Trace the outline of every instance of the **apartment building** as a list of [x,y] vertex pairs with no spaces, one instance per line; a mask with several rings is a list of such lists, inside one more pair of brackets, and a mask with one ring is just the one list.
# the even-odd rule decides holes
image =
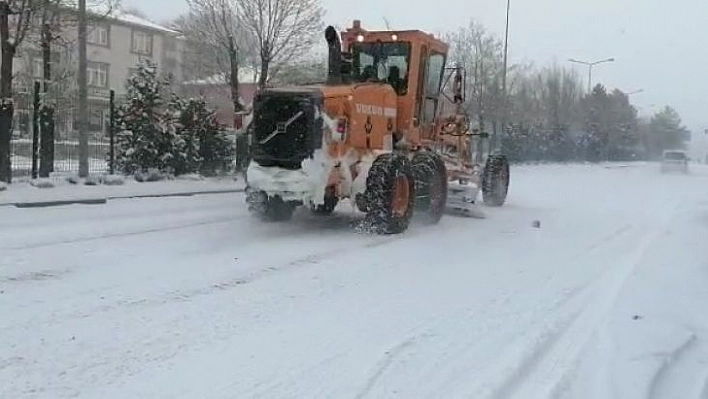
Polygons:
[[[139,61],[146,58],[156,63],[161,73],[170,75],[175,83],[179,83],[183,80],[182,65],[184,39],[180,33],[137,16],[117,10],[104,13],[97,12],[90,15],[87,38],[87,71],[90,120],[89,125],[91,131],[97,134],[104,132],[108,122],[110,90],[115,90],[118,99],[125,93],[127,80]],[[52,58],[53,95],[56,96],[58,133],[75,134],[76,119],[76,76],[78,57],[76,13],[68,9],[59,19],[56,35],[62,39],[53,47]],[[43,78],[43,60],[39,45],[39,31],[40,21],[34,21],[32,30],[19,52],[15,64],[16,77],[15,85],[18,96],[18,110],[20,114],[30,109],[31,101],[32,83]]]

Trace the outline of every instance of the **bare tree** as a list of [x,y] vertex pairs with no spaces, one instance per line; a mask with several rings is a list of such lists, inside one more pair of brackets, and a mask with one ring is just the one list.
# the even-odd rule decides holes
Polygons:
[[[240,27],[238,15],[239,11],[238,2],[234,0],[187,0],[190,10],[190,14],[178,20],[178,28],[184,32],[190,43],[189,47],[192,53],[187,59],[197,65],[191,65],[191,69],[195,69],[201,72],[205,70],[224,76],[225,83],[230,85],[234,112],[238,113],[243,110],[239,94],[239,66],[244,63],[253,65],[255,59],[254,42],[248,32]],[[204,63],[205,59],[212,62]]]
[[446,35],[446,39],[450,44],[450,59],[462,64],[466,69],[469,77],[467,91],[468,95],[466,107],[467,111],[477,119],[484,129],[484,123],[490,120],[494,124],[501,121],[504,101],[504,95],[502,86],[503,72],[503,42],[487,31],[484,27],[472,20],[468,26]]
[[320,0],[240,0],[239,19],[240,25],[255,37],[260,64],[259,88],[265,87],[269,77],[270,64],[287,63],[294,60],[311,48],[319,38],[319,34],[323,26],[322,19],[324,12]]
[[19,46],[25,38],[33,15],[40,5],[39,0],[5,0],[0,2],[0,30],[1,52],[0,83],[0,180],[10,184],[12,179],[11,156],[11,148],[12,124],[14,113],[14,106],[12,85],[13,81],[13,62]]
[[307,58],[299,61],[280,66],[276,75],[270,82],[275,85],[286,85],[291,84],[298,85],[320,83],[324,83],[326,80],[328,65],[327,67],[326,56],[315,54],[308,54]]
[[511,91],[515,108],[514,116],[516,120],[550,127],[559,126],[569,126],[578,122],[578,104],[582,91],[582,83],[578,75],[572,69],[563,68],[555,64],[540,69],[530,68],[525,71],[525,76],[521,77],[516,89]]
[[[185,81],[192,80],[201,79],[215,75],[225,75],[229,72],[225,62],[228,57],[223,56],[225,51],[214,42],[213,31],[203,31],[201,28],[201,23],[197,21],[197,18],[191,13],[182,15],[166,24],[174,29],[183,33],[185,39],[185,43],[183,55],[182,67]],[[220,83],[227,83],[226,78]]]
[[88,177],[89,172],[88,157],[88,93],[87,70],[88,66],[87,55],[87,9],[86,0],[79,0],[78,21],[79,60],[78,79],[79,94],[78,103],[78,125],[79,147],[79,177]]

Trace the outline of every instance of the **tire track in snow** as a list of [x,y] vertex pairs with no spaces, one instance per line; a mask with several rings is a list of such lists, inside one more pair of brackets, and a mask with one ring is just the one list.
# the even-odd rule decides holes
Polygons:
[[202,221],[177,224],[159,227],[148,228],[122,232],[101,234],[89,237],[79,237],[62,240],[56,240],[52,241],[35,243],[7,248],[5,250],[14,250],[18,251],[36,249],[47,247],[90,242],[106,239],[127,237],[162,232],[187,229],[209,225],[228,223],[237,220],[246,218],[242,215],[224,218],[222,217]]
[[[181,301],[186,301],[198,296],[208,295],[213,292],[233,289],[243,285],[252,283],[280,272],[284,272],[316,265],[329,260],[348,256],[359,252],[363,249],[372,249],[382,247],[426,235],[437,233],[428,229],[412,229],[404,234],[385,236],[376,236],[367,237],[367,233],[361,234],[353,233],[352,237],[366,237],[355,245],[350,241],[346,241],[344,246],[340,246],[308,254],[283,262],[278,265],[273,265],[257,269],[224,281],[214,283],[197,289],[185,291],[184,290],[174,291],[164,295],[163,299],[155,302],[155,304],[163,304],[174,300]],[[140,304],[153,301],[140,300]],[[457,229],[461,229],[465,226],[458,226]]]
[[[558,322],[559,330],[549,334],[543,326],[540,333],[534,333],[536,337],[545,337],[522,357],[521,362],[501,380],[491,396],[502,398],[515,397],[548,396],[554,394],[561,384],[568,378],[579,358],[601,326],[606,323],[607,318],[626,281],[642,260],[650,246],[665,232],[679,205],[679,200],[665,202],[672,205],[669,212],[665,213],[657,226],[648,232],[644,232],[638,243],[634,245],[634,249],[618,267],[608,270],[589,285],[588,298],[582,306],[577,316],[570,318],[570,323]],[[624,236],[631,230],[619,229],[622,233],[612,233],[617,237],[607,240],[591,250],[593,252]],[[558,315],[551,315],[550,320],[557,319]],[[591,257],[587,262],[594,262]]]
[[[436,355],[435,362],[439,367],[433,365],[422,371],[422,375],[430,372],[432,377],[436,376],[440,369],[447,367],[451,364],[458,364],[457,371],[438,376],[436,380],[442,391],[448,390],[457,385],[465,386],[469,384],[469,375],[466,371],[469,366],[469,355],[476,352],[481,348],[489,345],[493,346],[498,344],[499,334],[492,332],[481,340],[468,341],[464,338],[469,335],[469,323],[475,323],[478,319],[486,320],[498,317],[498,310],[504,308],[506,303],[512,300],[517,294],[515,290],[509,290],[502,295],[494,297],[491,302],[479,305],[473,309],[468,309],[466,315],[461,315],[456,307],[450,314],[428,320],[416,329],[420,336],[422,330],[431,337],[434,332],[442,330],[447,335],[461,339],[451,338],[447,343],[442,341],[429,343],[434,347],[439,347],[435,352],[444,356]],[[570,326],[575,318],[580,317],[582,304],[586,303],[593,293],[588,293],[592,282],[584,282],[567,290],[552,304],[550,309],[541,309],[533,313],[546,314],[550,311],[555,314],[565,309],[563,323],[553,320],[556,324],[545,330],[544,335],[535,338],[539,340],[548,338],[547,346],[551,347],[555,339],[559,339],[560,335],[556,331],[562,329],[561,324]],[[606,242],[630,232],[631,226],[625,225],[608,234],[601,237],[593,244],[589,245],[586,249],[578,248],[581,252],[571,256],[566,262],[572,262],[599,247],[599,243]],[[382,374],[396,362],[400,362],[398,355],[392,358],[383,371],[379,371],[379,367],[374,367],[372,372],[376,377],[376,382],[382,379]],[[545,286],[553,283],[554,277],[542,281],[542,287],[536,287],[542,291]],[[376,385],[367,387],[367,394],[375,390]],[[427,388],[431,392],[436,392],[436,388],[432,386]],[[568,306],[569,301],[577,305],[572,307]],[[453,331],[449,330],[451,325],[457,326]],[[483,379],[485,383],[495,377]],[[522,347],[518,352],[524,352]],[[508,339],[513,342],[511,335]],[[528,345],[525,340],[523,344]],[[431,348],[420,348],[424,350]]]
[[[143,308],[160,306],[174,302],[188,302],[198,297],[210,295],[216,292],[232,290],[278,273],[316,265],[328,259],[347,256],[364,249],[380,247],[423,234],[430,233],[423,230],[412,230],[408,233],[403,235],[381,236],[376,236],[366,239],[359,245],[351,245],[350,240],[345,247],[337,247],[314,253],[309,254],[283,262],[279,265],[268,266],[240,274],[232,278],[209,284],[195,289],[169,291],[152,298],[125,299],[69,313],[53,314],[51,319],[43,320],[33,320],[27,325],[28,327],[37,323],[52,324],[65,320],[86,318],[97,314],[109,312],[125,308]],[[18,282],[21,280],[13,280],[9,278],[0,281]],[[211,223],[200,223],[199,225],[215,224]],[[18,326],[12,326],[13,329]]]
[[[480,319],[485,320],[496,317],[492,314],[515,297],[517,291],[511,290],[501,295],[496,297],[489,303],[481,304],[466,316],[460,314],[459,309],[455,308],[450,312],[428,320],[409,332],[418,331],[418,336],[433,337],[435,331],[442,329],[447,333],[451,332],[449,326],[454,325],[458,326],[454,334],[464,338],[468,333],[468,324]],[[451,385],[457,384],[462,380],[468,380],[470,376],[463,371],[468,364],[465,360],[466,355],[480,347],[486,346],[486,340],[470,342],[464,340],[458,341],[451,340],[452,344],[440,342],[432,344],[440,347],[437,353],[444,352],[445,356],[436,358],[435,363],[443,367],[452,363],[460,364],[464,374],[455,371],[455,376],[448,377],[441,389],[449,389]],[[385,372],[400,358],[401,353],[392,350],[385,352],[396,356],[384,356],[384,360],[374,367],[363,392],[367,394],[373,391]],[[587,301],[576,298],[580,296],[590,296],[587,292],[592,282],[584,282],[565,291],[552,308],[554,310],[566,308],[568,302],[584,303]],[[601,246],[602,243],[607,242],[631,232],[632,225],[624,225],[608,234],[601,237],[594,243],[569,258],[565,262],[572,262]],[[576,311],[565,320],[565,324],[570,325],[572,320],[580,316],[580,311]],[[489,337],[489,345],[494,345],[499,336],[493,333]],[[543,280],[543,286],[551,284],[555,277]],[[408,339],[393,348],[403,345],[408,348]],[[427,372],[435,373],[438,368],[434,367]],[[469,322],[461,320],[466,317],[470,319]],[[548,342],[549,347],[553,342],[552,338]],[[483,245],[480,241],[476,244]],[[420,341],[415,340],[416,345]],[[380,366],[382,362],[385,367]],[[557,326],[556,330],[561,328]]]
[[[668,398],[672,397],[681,398],[706,398],[706,384],[705,375],[708,356],[708,352],[704,343],[695,333],[691,333],[680,345],[665,356],[650,383],[647,396],[652,399]],[[686,384],[687,380],[691,380],[692,384],[688,386]],[[698,366],[703,363],[703,367]]]
[[[129,353],[113,347],[89,347],[84,350],[84,359],[79,362],[81,366],[72,366],[68,376],[51,377],[44,384],[52,387],[55,391],[63,386],[76,385],[76,381],[67,381],[78,377],[80,386],[95,378],[98,373],[104,374],[108,365],[121,362],[121,370],[110,370],[109,374],[100,378],[105,381],[118,382],[132,374],[151,368],[153,363],[163,363],[167,360],[188,352],[194,352],[213,344],[214,340],[223,340],[231,335],[212,336],[205,340],[191,332],[178,329],[174,330],[175,334],[194,335],[193,339],[182,338],[167,339],[163,336],[147,336],[138,340],[140,344],[130,349],[135,351],[135,358],[129,357]],[[254,277],[252,281],[267,276],[301,267],[305,268],[335,257],[348,257],[354,251],[361,251],[361,248],[380,248],[415,237],[435,234],[438,229],[414,229],[405,235],[364,237],[356,240],[337,240],[339,236],[335,237],[335,242],[340,242],[345,250],[319,247],[320,251],[283,262],[278,266],[267,267],[259,270],[262,274]],[[223,282],[221,288],[215,288],[210,285],[194,291],[175,291],[166,295],[158,295],[123,303],[113,307],[103,307],[101,311],[109,311],[122,306],[134,307],[137,312],[115,312],[130,317],[140,315],[146,307],[155,306],[154,312],[162,312],[160,305],[191,300],[198,296],[221,292],[244,285],[236,283],[232,288]],[[35,320],[32,325],[73,325],[71,318],[95,318],[100,320],[105,316],[93,309],[82,309],[74,314],[52,314],[53,322],[46,322],[42,320]],[[156,319],[146,320],[145,323],[154,323],[158,326],[169,325],[159,315]],[[12,330],[19,331],[23,327],[15,324]],[[268,394],[263,397],[273,397]],[[166,312],[168,320],[170,315]]]
[[[549,355],[574,326],[582,320],[591,300],[595,297],[598,283],[597,278],[582,283],[566,291],[549,311],[552,315],[543,318],[536,329],[522,332],[522,338],[514,339],[501,357],[506,359],[499,361],[487,374],[488,378],[479,379],[485,382],[498,380],[500,375],[504,376],[501,381],[488,385],[488,389],[476,389],[480,392],[485,391],[483,396],[506,398],[519,389],[525,380],[530,377],[539,366],[543,356]],[[583,250],[563,262],[568,263],[573,263],[597,252],[605,245],[629,235],[634,227],[630,224],[625,224],[598,239]],[[541,291],[554,278],[559,277],[555,275],[546,280],[544,286],[537,288]],[[534,343],[529,350],[529,341]]]
[[[54,313],[47,319],[33,319],[21,324],[29,328],[35,324],[55,324],[65,320],[81,319],[121,309],[158,307],[173,302],[187,302],[199,297],[234,289],[285,271],[316,265],[331,258],[347,256],[365,249],[372,249],[385,246],[399,241],[437,233],[442,226],[416,228],[412,226],[405,234],[384,236],[373,235],[351,231],[348,236],[355,239],[364,239],[357,245],[351,245],[357,241],[343,241],[346,245],[308,254],[285,262],[240,273],[236,276],[204,285],[198,288],[174,290],[155,294],[156,296],[121,299],[108,303],[101,303],[92,299],[88,303],[96,303],[90,309],[73,309],[66,312]],[[309,223],[326,224],[323,228],[332,229],[334,223],[334,229],[351,228],[350,224],[358,219],[345,214],[328,220],[320,217],[302,220],[303,224],[292,224],[284,226],[282,230],[274,230],[268,227],[273,225],[257,225],[265,229],[259,231],[270,238],[289,237],[295,234],[302,234]],[[229,222],[229,220],[220,219],[178,226],[150,229],[150,232],[174,229],[184,229]],[[28,279],[26,274],[1,279],[0,283],[25,283],[36,282],[36,279]],[[70,272],[59,270],[42,272],[55,279],[61,278]],[[124,234],[114,234],[110,237],[131,237],[146,233],[142,230]],[[46,245],[72,244],[83,242],[83,240],[67,240],[67,242]],[[231,218],[231,220],[250,218],[250,213]],[[466,229],[466,224],[452,226],[453,230]],[[13,330],[9,325],[6,330]],[[451,230],[449,225],[445,231]],[[102,237],[92,238],[97,240]],[[96,297],[101,296],[97,292]]]
[[705,374],[704,379],[703,385],[702,386],[698,397],[701,399],[708,399],[708,374]]
[[396,345],[384,353],[382,358],[375,367],[373,372],[367,380],[363,389],[359,391],[355,397],[356,399],[360,399],[366,396],[374,387],[379,379],[390,366],[393,362],[395,358],[399,357],[406,350],[414,345],[419,337],[412,337]]
[[[496,364],[485,373],[488,377],[481,380],[486,381],[494,381],[487,390],[483,390],[484,394],[479,396],[505,399],[511,397],[523,389],[525,384],[543,367],[543,363],[547,358],[554,357],[561,347],[561,353],[567,353],[570,349],[567,342],[568,337],[576,337],[583,334],[584,320],[587,316],[591,301],[596,296],[597,282],[584,283],[574,290],[559,302],[552,313],[541,322],[539,326],[532,329],[513,341],[507,346]],[[537,392],[532,390],[533,394],[525,397],[536,397]],[[576,346],[573,351],[579,352],[581,348]]]

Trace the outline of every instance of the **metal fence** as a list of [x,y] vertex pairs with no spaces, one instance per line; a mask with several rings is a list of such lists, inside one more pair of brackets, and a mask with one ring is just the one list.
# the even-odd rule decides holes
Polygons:
[[[35,133],[35,118],[39,118],[35,113],[35,103],[27,98],[19,98],[16,105],[11,144],[11,160],[13,177],[25,178],[33,175],[33,151],[36,151],[36,167],[39,168],[40,160],[39,132]],[[79,170],[79,153],[78,126],[76,101],[65,101],[66,104],[57,103],[54,119],[54,159],[52,173],[65,174],[76,174]],[[89,135],[88,148],[89,174],[109,174],[111,147],[110,133],[111,125],[111,103],[108,99],[101,101],[90,101],[88,127]],[[227,127],[226,131],[233,144],[233,173],[242,170],[248,162],[248,147],[245,129],[235,130]]]
[[[78,140],[55,141],[55,155],[53,173],[78,173],[79,167],[79,144]],[[26,177],[31,175],[32,167],[32,139],[25,139],[21,138],[12,140],[12,159],[11,157],[13,177]],[[89,156],[89,173],[108,173],[108,153],[110,146],[108,138],[101,138],[97,140],[92,140],[88,142]]]
[[[79,165],[79,157],[78,122],[75,118],[78,114],[75,101],[68,101],[68,104],[57,104],[54,120],[54,154],[53,173],[78,173]],[[31,176],[33,164],[33,140],[35,111],[32,102],[19,100],[16,105],[11,143],[11,160],[13,177],[24,177]],[[89,173],[104,173],[108,172],[110,144],[110,103],[106,101],[91,101],[89,105],[89,119],[88,124],[89,138],[88,147]]]

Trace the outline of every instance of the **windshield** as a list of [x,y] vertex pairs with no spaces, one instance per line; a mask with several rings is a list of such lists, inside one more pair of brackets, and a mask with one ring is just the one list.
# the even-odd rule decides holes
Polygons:
[[386,81],[391,84],[399,95],[407,93],[409,67],[411,47],[410,43],[406,42],[368,42],[366,43],[356,43],[353,47],[353,79],[357,82],[364,82],[370,80]]

